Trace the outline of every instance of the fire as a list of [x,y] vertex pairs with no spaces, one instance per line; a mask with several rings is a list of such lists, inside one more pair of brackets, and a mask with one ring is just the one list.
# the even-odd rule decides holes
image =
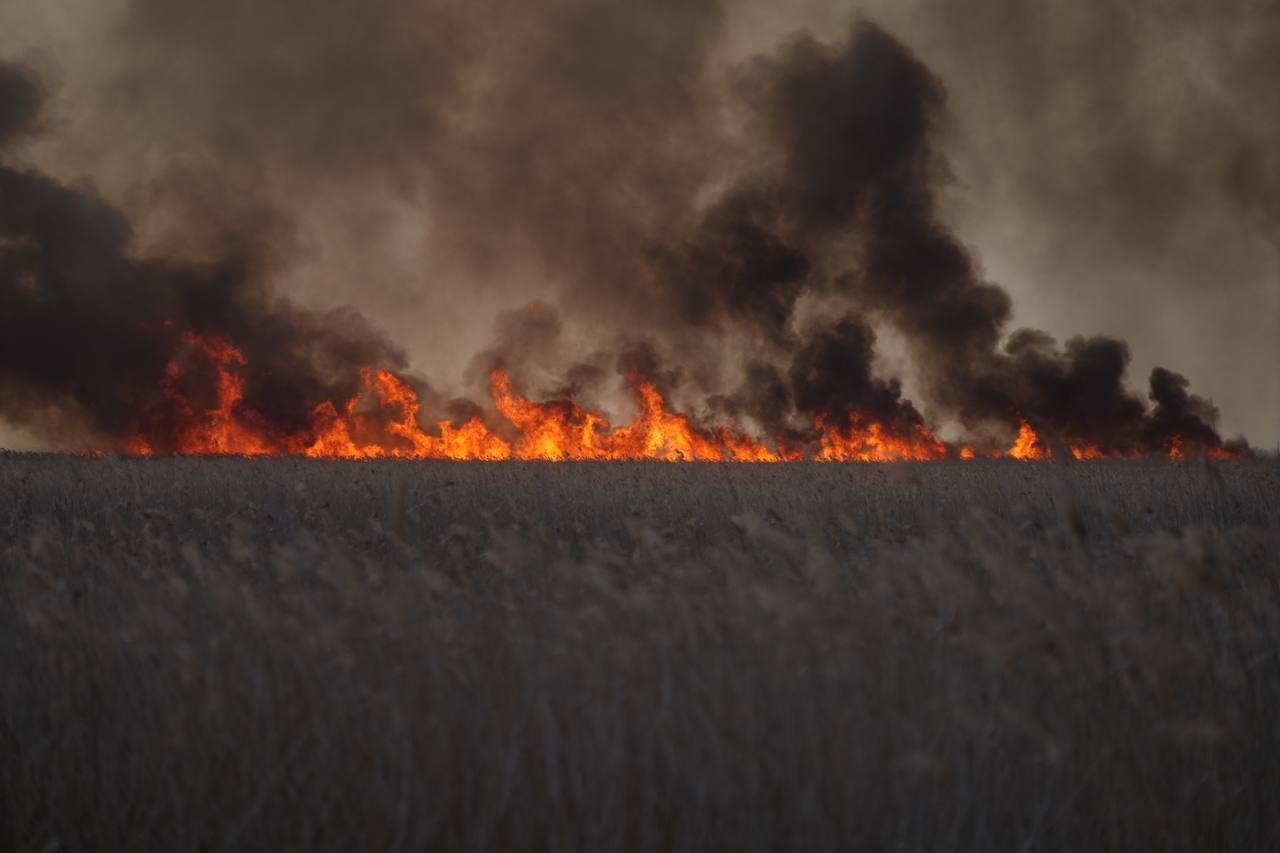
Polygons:
[[[1039,436],[1026,420],[1019,418],[1019,431],[1013,446],[1003,454],[1019,460],[1042,460],[1054,458],[1053,449],[1044,443]],[[1122,456],[1122,453],[1105,451],[1095,442],[1068,442],[1066,448],[1075,460],[1091,460]]]
[[[1242,458],[1243,454],[1239,451],[1229,447],[1217,446],[1211,446],[1202,449],[1203,455],[1212,460],[1232,460]],[[1184,442],[1181,435],[1174,435],[1171,440],[1168,458],[1172,461],[1183,461],[1189,456],[1188,452],[1184,447]],[[1193,448],[1193,453],[1202,451],[1198,448]]]
[[[996,457],[1003,455],[1022,460],[1042,460],[1054,458],[1053,448],[1045,444],[1040,437],[1025,419],[1019,418],[1019,431],[1013,446],[1002,454],[996,453]],[[1066,443],[1066,449],[1074,459],[1083,461],[1101,459],[1135,457],[1140,455],[1135,452],[1125,453],[1119,450],[1105,450],[1095,442],[1073,441]]]
[[[315,409],[316,437],[304,453],[314,458],[422,458],[502,460],[511,456],[510,445],[494,434],[475,416],[457,428],[447,420],[436,423],[439,435],[431,435],[423,431],[417,422],[421,404],[415,391],[406,383],[388,371],[366,369],[361,372],[362,390],[345,403],[341,415],[331,403],[323,403]],[[364,414],[358,409],[371,396],[377,401],[373,414]],[[371,436],[370,440],[357,440],[356,436]]]
[[[172,360],[167,364],[161,390],[179,424],[174,442],[175,451],[182,454],[230,454],[252,456],[281,453],[282,441],[267,436],[269,430],[252,414],[241,409],[245,384],[238,371],[246,364],[243,354],[229,342],[219,337],[204,337],[188,332],[181,338],[189,358],[202,354],[214,369],[216,402],[213,406],[197,414],[191,402],[179,385],[185,371],[180,361]],[[285,452],[296,452],[301,448],[290,442],[284,441]],[[144,438],[135,442],[135,449],[150,448]]]
[[642,458],[675,461],[695,460],[704,461],[717,461],[724,458],[723,448],[709,435],[693,429],[685,416],[667,411],[663,397],[651,384],[632,376],[641,407],[640,413],[632,423],[617,432],[619,458]]
[[722,427],[717,427],[714,431],[715,438],[726,450],[728,457],[734,461],[758,462],[801,461],[804,457],[799,451],[786,447],[785,443],[779,441],[777,450],[771,449],[762,443],[748,436],[734,432]]
[[609,424],[602,415],[582,410],[573,400],[565,398],[537,404],[514,393],[506,372],[495,370],[490,374],[491,391],[497,410],[522,433],[514,448],[516,458],[553,460],[608,458],[608,450],[601,446],[609,434]]
[[[504,459],[511,455],[509,446],[476,417],[457,427],[448,420],[436,424],[438,435],[428,434],[417,424],[421,406],[416,392],[407,383],[385,370],[361,370],[361,389],[341,406],[325,401],[314,408],[309,429],[287,434],[275,429],[259,414],[244,406],[244,382],[241,372],[247,361],[238,349],[222,338],[188,333],[182,337],[183,357],[167,364],[161,386],[168,409],[160,420],[175,423],[167,444],[178,454],[209,455],[304,455],[313,457],[366,459],[385,458]],[[213,372],[214,404],[200,409],[182,388],[184,380],[201,359]],[[119,442],[119,451],[133,455],[153,455],[157,444],[141,430]]]
[[916,424],[912,435],[903,436],[890,434],[878,423],[871,423],[864,428],[855,412],[846,428],[826,424],[820,417],[817,424],[822,431],[820,440],[821,449],[815,458],[821,461],[858,461],[933,460],[947,458],[947,448],[926,427]]
[[1012,448],[1007,451],[1007,455],[1013,458],[1021,460],[1040,460],[1052,457],[1048,448],[1043,445],[1036,433],[1025,419],[1020,419],[1020,425],[1018,435]]
[[[515,391],[509,374],[496,369],[489,376],[494,407],[507,423],[496,432],[478,415],[461,422],[443,419],[424,429],[420,396],[410,384],[386,369],[362,369],[356,394],[341,402],[325,401],[315,406],[306,425],[291,432],[276,426],[245,402],[245,355],[226,339],[187,332],[161,378],[162,407],[144,415],[145,424],[115,444],[119,452],[143,456],[161,452],[204,455],[304,455],[312,458],[498,460],[636,460],[772,462],[801,460],[878,462],[904,460],[974,459],[980,454],[971,444],[951,449],[921,423],[903,431],[854,413],[844,423],[820,415],[815,422],[814,452],[807,454],[778,438],[770,444],[729,426],[702,427],[670,407],[656,385],[634,372],[627,377],[638,410],[629,423],[614,427],[602,413],[590,410],[567,396],[536,403]],[[1033,460],[1051,459],[1054,454],[1025,419],[1019,418],[1019,433],[1009,450],[982,450],[983,456]],[[1067,442],[1072,457],[1083,460],[1123,456],[1092,442]],[[1186,458],[1181,436],[1173,437],[1168,455],[1173,461]],[[1204,451],[1212,459],[1238,458],[1237,451],[1215,446]]]
[[725,428],[706,431],[693,426],[686,416],[669,411],[662,395],[651,383],[633,374],[629,378],[640,410],[629,424],[613,429],[604,415],[582,409],[577,403],[566,397],[540,403],[531,401],[513,392],[509,375],[496,369],[490,376],[492,396],[499,412],[516,427],[521,436],[513,446],[513,455],[520,459],[565,460],[610,460],[647,459],[671,461],[716,461],[725,460],[771,462],[783,460],[784,456],[751,437]]

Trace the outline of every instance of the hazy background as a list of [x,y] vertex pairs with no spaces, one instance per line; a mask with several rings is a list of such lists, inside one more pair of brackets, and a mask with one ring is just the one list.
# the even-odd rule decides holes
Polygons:
[[[1065,336],[1104,333],[1129,340],[1135,389],[1156,363],[1172,366],[1222,410],[1222,431],[1268,448],[1280,441],[1280,115],[1280,2],[1015,3],[657,2],[642,5],[561,0],[531,2],[276,2],[172,0],[0,0],[0,59],[18,60],[40,71],[50,101],[39,128],[16,149],[16,159],[68,182],[87,184],[131,217],[139,255],[210,258],[248,235],[270,260],[273,288],[315,307],[354,304],[409,353],[413,369],[447,392],[477,393],[473,357],[493,342],[495,316],[538,299],[560,307],[565,321],[556,346],[584,353],[634,318],[626,247],[679,216],[735,171],[752,142],[726,93],[743,61],[805,29],[821,40],[838,40],[859,13],[881,24],[929,66],[948,90],[946,216],[994,280],[1013,295],[1014,322]],[[911,365],[888,330],[881,335],[881,360],[913,389]],[[0,445],[39,446],[40,437],[0,428]]]

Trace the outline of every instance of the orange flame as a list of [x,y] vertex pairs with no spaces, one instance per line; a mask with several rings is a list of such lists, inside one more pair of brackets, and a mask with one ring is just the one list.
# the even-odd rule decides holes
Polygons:
[[509,375],[496,369],[490,375],[492,395],[498,410],[522,434],[513,447],[513,455],[520,459],[565,460],[604,460],[647,459],[674,461],[715,461],[724,460],[772,462],[788,458],[751,437],[722,427],[707,431],[694,427],[687,417],[668,410],[663,396],[652,384],[634,374],[629,376],[640,410],[630,424],[613,429],[602,414],[585,410],[568,397],[537,404],[513,392]]
[[860,423],[861,419],[855,412],[846,428],[826,424],[824,418],[819,417],[818,426],[821,431],[820,441],[821,449],[815,458],[820,461],[883,461],[912,460],[923,461],[947,458],[947,448],[926,428],[916,423],[912,435],[902,436],[889,433],[878,423],[871,423],[864,428]]
[[[165,375],[161,383],[164,398],[169,401],[179,419],[179,425],[174,444],[176,452],[184,454],[231,454],[249,456],[281,453],[281,441],[269,439],[262,424],[255,423],[253,413],[240,410],[244,389],[243,380],[237,370],[245,365],[244,355],[229,342],[219,337],[204,337],[188,332],[182,338],[182,343],[194,353],[202,353],[215,369],[216,405],[198,414],[177,383],[185,372],[178,361],[170,361],[166,366]],[[300,448],[285,441],[285,452],[296,452]],[[142,439],[134,444],[138,449],[149,448],[149,443]]]
[[[656,386],[634,372],[627,377],[639,410],[629,423],[614,428],[603,414],[584,408],[568,396],[536,403],[514,391],[510,377],[499,369],[490,374],[491,393],[496,409],[510,425],[505,439],[477,416],[460,423],[439,419],[429,431],[421,426],[422,403],[411,384],[383,369],[361,369],[359,389],[340,405],[328,400],[314,407],[308,425],[294,432],[282,430],[245,404],[244,354],[224,338],[187,333],[181,338],[184,350],[167,365],[160,385],[166,408],[152,419],[152,429],[140,428],[116,444],[118,451],[133,455],[152,455],[159,448],[181,454],[302,455],[319,458],[497,460],[629,460],[778,462],[811,458],[817,461],[856,461],[935,460],[950,457],[953,451],[922,424],[905,432],[853,413],[844,425],[820,415],[816,420],[816,451],[808,456],[779,439],[771,446],[746,433],[724,426],[699,428],[685,415],[671,410]],[[1020,418],[1017,438],[1009,450],[982,451],[985,456],[1032,460],[1051,459],[1053,454],[1026,420]],[[203,405],[192,400],[188,373],[193,369],[212,369],[212,382]],[[1123,455],[1086,441],[1066,445],[1074,458],[1085,460]],[[1214,459],[1238,458],[1240,453],[1216,446],[1204,452]],[[1185,459],[1181,436],[1173,437],[1168,458]],[[979,452],[966,444],[953,452],[962,460],[975,459]]]
[[1229,447],[1219,446],[1203,446],[1193,445],[1188,449],[1181,435],[1174,435],[1171,440],[1168,458],[1172,461],[1184,461],[1190,456],[1201,454],[1209,459],[1221,461],[1226,460],[1240,459],[1244,454],[1237,450]]
[[[1019,418],[1019,431],[1013,447],[1003,454],[1019,460],[1042,460],[1054,458],[1053,449],[1044,443],[1039,436],[1026,420]],[[1091,460],[1109,458],[1123,458],[1126,454],[1117,450],[1104,450],[1095,442],[1076,442],[1066,442],[1066,449],[1075,460]]]
[[[438,436],[430,435],[422,430],[417,420],[421,407],[417,393],[406,383],[386,370],[361,370],[362,390],[347,402],[341,414],[328,402],[321,404],[314,412],[317,436],[305,452],[310,457],[344,458],[423,458],[500,460],[511,456],[510,445],[493,433],[475,416],[457,428],[447,420],[437,422]],[[360,404],[367,401],[370,393],[377,399],[376,417],[358,412]],[[358,440],[352,436],[371,436],[371,440]]]
[[1041,443],[1039,437],[1025,419],[1020,419],[1020,425],[1018,435],[1012,448],[1007,451],[1007,455],[1013,458],[1021,460],[1040,460],[1052,457],[1050,450]]

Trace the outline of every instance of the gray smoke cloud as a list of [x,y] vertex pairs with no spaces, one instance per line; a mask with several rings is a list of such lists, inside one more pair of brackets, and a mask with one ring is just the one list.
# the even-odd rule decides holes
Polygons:
[[[268,295],[251,240],[209,266],[133,258],[129,251],[131,230],[123,215],[86,188],[68,187],[38,172],[0,165],[0,393],[5,417],[21,426],[37,419],[42,427],[58,432],[79,425],[104,438],[118,438],[143,428],[162,451],[169,428],[162,390],[167,364],[183,352],[182,334],[192,332],[234,341],[250,361],[268,368],[250,373],[244,394],[245,406],[272,427],[285,434],[306,424],[311,410],[321,402],[352,394],[358,377],[350,368],[363,362],[405,367],[404,356],[375,333],[360,315],[345,311],[313,312]],[[0,65],[0,153],[36,121],[41,96],[38,83],[19,68]],[[209,406],[217,395],[212,376],[197,377],[181,390],[198,404]]]
[[[1277,57],[1274,5],[1233,3],[1215,14],[1179,4],[1082,4],[1069,11],[985,1],[960,14],[948,4],[863,9],[879,23],[851,27],[848,6],[728,7],[715,2],[610,4],[574,0],[528,3],[208,3],[137,1],[82,9],[74,20],[27,4],[25,28],[6,27],[0,54],[34,56],[52,98],[41,118],[17,118],[7,161],[64,188],[86,176],[123,225],[112,251],[126,262],[205,272],[236,259],[263,306],[283,295],[319,310],[350,303],[379,323],[395,346],[362,331],[368,361],[405,363],[449,387],[486,351],[544,392],[601,389],[601,375],[641,351],[673,395],[787,435],[814,413],[864,410],[904,427],[927,416],[978,427],[1022,414],[1065,434],[1121,446],[1156,446],[1173,426],[1215,444],[1214,409],[1169,372],[1152,372],[1148,400],[1128,387],[1129,362],[1151,369],[1145,348],[1196,367],[1192,377],[1261,442],[1278,430],[1274,381],[1265,308],[1274,295],[1277,159],[1272,115],[1257,108]],[[554,329],[538,339],[537,361],[511,345],[525,340],[509,319],[492,340],[492,318],[533,299],[546,300]],[[911,353],[910,397],[874,363],[878,327],[899,331]],[[1168,274],[1176,260],[1193,257],[1225,297],[1195,334],[1176,306],[1203,303],[1204,277]],[[1066,316],[1064,337],[1102,327],[1105,335],[1057,344],[1012,322]],[[1039,256],[997,239],[1010,220]],[[1193,59],[1155,74],[1192,36]],[[1186,238],[1231,232],[1234,238],[1189,250]],[[991,187],[1003,206],[974,205],[974,186]],[[1218,353],[1253,347],[1227,370]],[[1134,292],[1107,284],[1112,269]],[[1151,330],[1174,329],[1172,345]]]
[[960,185],[946,198],[947,214],[966,244],[978,246],[987,273],[1011,292],[1016,321],[1051,330],[1060,337],[1098,333],[1128,341],[1135,375],[1145,378],[1160,363],[1176,366],[1221,407],[1226,431],[1242,431],[1259,444],[1273,447],[1280,438],[1280,378],[1269,366],[1280,361],[1280,123],[1266,104],[1280,71],[1280,6],[1273,2],[1230,0],[1212,5],[1183,2],[1006,3],[887,5],[875,13],[893,33],[903,33],[947,87],[954,120],[947,149]]

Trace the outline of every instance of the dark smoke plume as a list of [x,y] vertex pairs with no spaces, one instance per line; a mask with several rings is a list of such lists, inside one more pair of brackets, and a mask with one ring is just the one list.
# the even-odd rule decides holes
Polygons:
[[42,95],[38,83],[19,68],[0,63],[0,151],[15,137],[31,127],[34,123],[40,110]]
[[900,385],[896,380],[875,378],[870,368],[873,357],[874,335],[868,326],[855,317],[845,317],[807,337],[805,343],[794,355],[788,374],[796,409],[812,418],[824,417],[841,424],[847,423],[854,414],[902,431],[924,421],[911,403],[902,399]]
[[1130,353],[1123,342],[1107,338],[1073,339],[1061,350],[1045,333],[1024,329],[1013,332],[1003,346],[1012,310],[1007,292],[982,277],[974,259],[940,219],[937,194],[948,168],[935,142],[946,117],[944,89],[927,68],[891,36],[872,24],[860,23],[845,42],[831,47],[806,37],[747,67],[740,81],[759,131],[773,145],[764,159],[776,169],[748,176],[715,206],[675,256],[684,263],[664,266],[659,278],[672,288],[679,321],[695,325],[714,323],[744,327],[776,345],[789,360],[787,394],[777,389],[761,398],[746,390],[727,407],[747,410],[764,423],[779,423],[783,414],[770,408],[790,403],[800,413],[844,418],[856,410],[895,425],[919,422],[915,408],[901,399],[898,382],[872,378],[872,336],[866,324],[850,316],[798,336],[792,322],[798,300],[806,293],[836,294],[899,328],[914,351],[934,414],[955,416],[968,427],[1007,426],[1026,416],[1057,437],[1119,451],[1167,449],[1175,434],[1201,448],[1220,448],[1215,409],[1203,401],[1172,392],[1186,381],[1160,368],[1152,377],[1153,413],[1123,383]]
[[[542,0],[480,13],[463,4],[430,8],[408,0],[323,4],[134,0],[113,32],[123,57],[102,87],[99,121],[132,128],[122,139],[161,138],[179,152],[151,188],[162,212],[152,218],[135,198],[126,215],[97,197],[31,170],[0,166],[0,286],[6,336],[0,367],[11,421],[62,407],[108,437],[157,404],[160,380],[186,329],[233,339],[250,361],[246,405],[286,430],[300,424],[315,403],[349,397],[357,366],[403,367],[406,358],[353,313],[307,312],[272,295],[280,273],[312,249],[377,242],[383,220],[362,221],[360,205],[386,186],[401,203],[430,211],[431,249],[422,262],[430,282],[400,302],[445,303],[492,295],[493,280],[554,281],[505,301],[525,305],[533,295],[560,307],[506,314],[468,373],[474,387],[493,366],[505,367],[539,396],[605,392],[605,373],[641,372],[669,396],[706,403],[715,415],[748,419],[768,434],[801,441],[817,417],[839,422],[856,413],[905,432],[928,417],[1000,434],[1024,416],[1055,437],[1116,450],[1165,450],[1175,434],[1192,447],[1220,447],[1214,406],[1188,392],[1183,377],[1158,368],[1147,401],[1126,386],[1129,346],[1109,337],[1073,338],[1060,346],[1044,332],[1011,329],[1012,304],[950,227],[941,204],[952,171],[942,151],[951,117],[943,83],[900,41],[873,23],[859,23],[833,42],[797,35],[769,54],[728,66],[718,61],[727,10],[716,1],[604,4],[589,0]],[[37,117],[38,91],[18,70],[0,74],[0,141],[25,135]],[[914,403],[877,367],[875,329],[887,323],[900,332],[913,357],[919,393]],[[287,227],[321,197],[344,199],[342,225],[290,242]],[[131,220],[166,219],[172,241],[143,256]],[[399,328],[396,340],[448,338],[447,319],[432,328]],[[351,291],[376,302],[387,295],[356,267]],[[1263,161],[1245,151],[1235,185],[1243,186]],[[436,268],[464,277],[464,286],[436,285]]]
[[[315,405],[354,392],[353,363],[404,367],[404,358],[353,312],[307,313],[266,295],[251,243],[211,266],[196,266],[135,259],[131,253],[131,228],[122,215],[88,190],[68,187],[38,173],[0,165],[0,386],[6,418],[21,423],[28,417],[42,419],[44,428],[72,431],[85,428],[108,440],[122,437],[162,409],[161,388],[167,363],[182,352],[182,335],[188,331],[232,340],[247,359],[245,406],[282,431],[300,428]],[[23,132],[38,114],[39,88],[21,69],[0,65],[0,126],[9,137]],[[195,387],[183,390],[207,401],[214,391],[196,370]]]

